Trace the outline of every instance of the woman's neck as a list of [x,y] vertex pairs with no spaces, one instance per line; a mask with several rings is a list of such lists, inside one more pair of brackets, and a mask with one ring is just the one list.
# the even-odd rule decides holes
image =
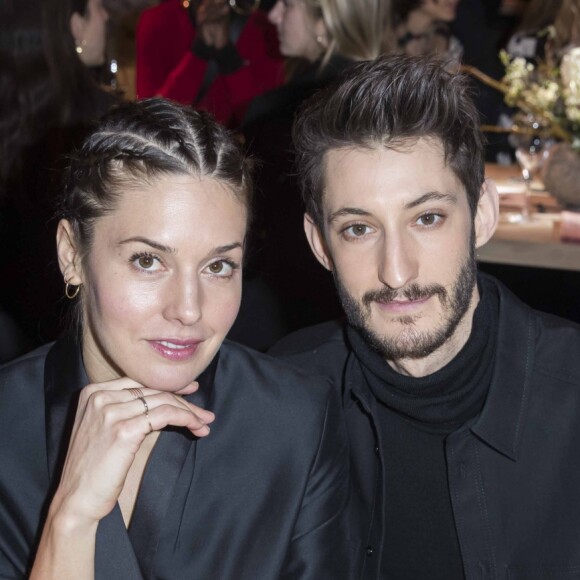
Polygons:
[[404,24],[405,28],[405,32],[409,32],[415,36],[419,36],[425,34],[431,30],[434,24],[434,21],[431,17],[420,10],[415,10],[409,14],[407,20]]

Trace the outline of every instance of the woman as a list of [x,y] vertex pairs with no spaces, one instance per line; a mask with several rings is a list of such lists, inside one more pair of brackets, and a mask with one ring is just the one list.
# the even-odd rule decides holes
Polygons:
[[193,0],[187,3],[180,0],[166,0],[142,12],[139,22],[136,37],[136,85],[138,98],[160,95],[184,104],[192,104],[213,114],[218,121],[232,128],[238,128],[248,105],[254,97],[279,85],[282,80],[282,62],[277,47],[275,31],[262,10],[256,10],[246,17],[233,11],[226,0]]
[[326,386],[265,356],[224,341],[240,303],[242,265],[251,188],[248,166],[230,135],[207,116],[158,99],[121,106],[106,116],[71,162],[64,191],[57,236],[58,258],[67,297],[78,302],[79,338],[69,336],[0,369],[0,577],[43,579],[218,578],[222,579],[343,578],[347,575],[340,514],[347,495],[344,434],[337,395]]
[[[1,34],[0,52],[0,239],[3,249],[3,258],[0,262],[0,302],[14,317],[37,345],[52,340],[59,334],[59,313],[60,282],[52,250],[55,228],[50,220],[62,165],[59,160],[78,144],[93,121],[109,109],[118,100],[94,81],[92,68],[105,62],[105,34],[108,15],[100,0],[32,0],[28,2],[10,2],[0,9]],[[14,276],[18,277],[18,284],[13,283]]]
[[545,58],[545,50],[549,35],[547,27],[553,24],[555,19],[562,4],[562,0],[553,0],[549,3],[544,0],[530,0],[526,7],[522,18],[506,47],[507,52],[513,57],[521,57],[536,62]]
[[269,13],[269,19],[277,28],[280,50],[289,60],[289,74],[286,84],[255,99],[248,109],[243,128],[245,139],[251,153],[261,161],[257,184],[255,247],[248,265],[262,274],[274,288],[283,305],[287,331],[340,316],[341,312],[332,280],[313,258],[302,230],[303,211],[298,184],[294,176],[291,131],[293,119],[302,102],[329,83],[355,62],[374,58],[382,52],[385,30],[389,29],[389,2],[385,0],[278,0]]
[[460,0],[394,0],[394,18],[398,49],[402,52],[415,56],[425,54],[438,54],[454,67],[460,64],[463,50],[461,44],[457,38],[452,36],[447,25],[455,19],[457,7]]

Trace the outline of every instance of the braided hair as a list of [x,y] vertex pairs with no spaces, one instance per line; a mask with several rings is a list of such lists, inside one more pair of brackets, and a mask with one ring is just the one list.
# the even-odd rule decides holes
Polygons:
[[129,188],[134,188],[136,184],[149,184],[163,175],[178,174],[212,178],[224,183],[249,209],[251,203],[252,185],[249,160],[245,158],[232,135],[209,115],[159,98],[154,98],[132,103],[123,103],[111,110],[88,136],[80,147],[72,156],[64,175],[62,193],[57,212],[57,218],[68,220],[72,227],[81,256],[85,257],[92,243],[94,224],[98,219],[115,208],[117,199]]

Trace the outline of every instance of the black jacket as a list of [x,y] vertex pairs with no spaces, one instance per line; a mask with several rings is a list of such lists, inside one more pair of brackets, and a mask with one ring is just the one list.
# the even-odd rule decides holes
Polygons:
[[[348,468],[347,443],[339,400],[325,380],[312,378],[282,363],[229,342],[220,349],[219,358],[200,378],[200,390],[187,398],[217,414],[209,437],[198,440],[177,429],[162,431],[147,465],[128,532],[118,506],[99,523],[96,551],[96,578],[102,580],[135,580],[143,578],[218,580],[347,579],[348,550],[345,546],[341,515],[348,496]],[[58,476],[79,389],[88,383],[77,344],[60,340],[51,348],[45,347],[0,368],[0,579],[25,578],[42,524],[42,514]]]
[[[467,580],[539,580],[580,578],[580,327],[567,321],[532,310],[496,281],[500,300],[497,345],[491,386],[481,415],[447,437],[446,454],[453,511]],[[378,578],[382,551],[382,529],[387,523],[382,516],[382,482],[389,467],[382,463],[372,413],[372,395],[362,376],[350,371],[353,354],[348,345],[342,323],[328,323],[295,333],[274,348],[274,352],[303,368],[325,374],[341,385],[346,419],[351,443],[351,467],[353,482],[349,512],[351,540],[358,547],[357,578]]]

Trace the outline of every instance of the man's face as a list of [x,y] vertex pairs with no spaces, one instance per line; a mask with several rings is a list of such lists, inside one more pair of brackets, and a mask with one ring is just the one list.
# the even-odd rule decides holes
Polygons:
[[465,314],[474,308],[477,301],[474,227],[466,193],[460,181],[444,162],[443,148],[436,140],[422,139],[397,151],[382,147],[333,150],[326,155],[323,207],[324,217],[324,240],[319,237],[323,263],[333,271],[342,302],[350,323],[359,328],[372,346],[390,360],[423,358],[453,342],[458,327],[467,325],[467,337],[472,320]]

